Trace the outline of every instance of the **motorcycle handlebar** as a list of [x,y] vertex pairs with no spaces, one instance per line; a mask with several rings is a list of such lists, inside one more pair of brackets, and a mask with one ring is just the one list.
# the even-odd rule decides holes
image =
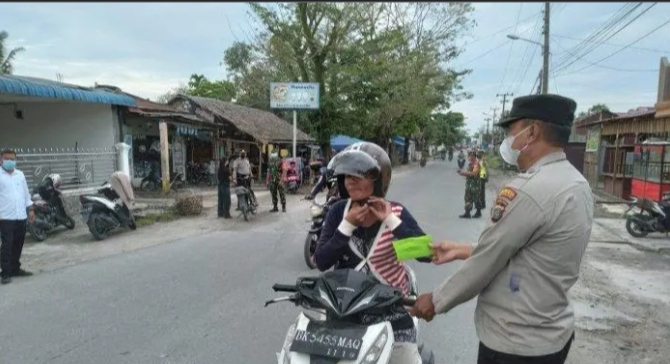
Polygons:
[[403,306],[407,306],[412,307],[416,302],[416,298],[414,297],[404,297],[402,300],[402,302]]
[[272,287],[275,292],[288,292],[292,293],[293,292],[297,292],[297,287],[294,285],[274,284]]

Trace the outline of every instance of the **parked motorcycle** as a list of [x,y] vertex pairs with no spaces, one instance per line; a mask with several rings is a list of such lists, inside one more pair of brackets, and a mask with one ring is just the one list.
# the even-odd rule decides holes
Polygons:
[[[265,306],[279,302],[288,301],[300,306],[307,310],[316,311],[318,317],[309,313],[301,312],[294,323],[289,328],[280,352],[276,354],[279,364],[307,364],[313,362],[364,364],[388,364],[394,344],[394,337],[391,324],[387,321],[371,325],[364,325],[360,320],[360,313],[392,313],[414,304],[418,290],[414,273],[407,267],[411,288],[411,297],[405,298],[400,290],[380,283],[374,277],[352,269],[343,269],[326,272],[317,277],[300,277],[295,285],[274,284],[272,289],[276,292],[287,292],[293,295],[277,298],[266,302]],[[434,364],[435,360],[432,351],[426,350],[420,345],[419,350],[423,364]],[[418,319],[412,317],[413,321],[418,331]]]
[[425,166],[427,162],[427,159],[425,151],[424,153],[422,153],[420,161],[420,165],[421,167],[425,167]]
[[[162,184],[162,178],[156,171],[152,170],[151,171],[148,176],[143,178],[140,185],[140,189],[144,191],[149,191],[151,192],[156,191],[161,188]],[[170,189],[177,190],[184,187],[186,183],[185,178],[183,171],[175,174],[171,174]]]
[[630,207],[624,214],[624,216],[636,207],[640,210],[627,217],[626,224],[626,229],[631,236],[639,238],[644,237],[653,232],[670,233],[670,222],[668,216],[670,216],[670,194],[666,193],[659,203],[647,198],[643,198],[639,199],[635,198],[630,202]]
[[207,186],[211,186],[214,184],[214,180],[213,176],[209,173],[208,169],[202,165],[191,162],[187,164],[187,170],[186,177],[189,184],[193,186],[198,186],[203,181]]
[[71,230],[75,228],[75,221],[66,213],[61,197],[61,193],[59,189],[62,183],[61,175],[57,174],[49,174],[43,178],[42,182],[33,190],[32,200],[34,208],[35,218],[33,224],[27,224],[27,232],[37,241],[43,241],[47,239],[48,233],[52,231],[60,225],[62,225]]
[[251,190],[250,177],[245,175],[244,180],[244,185],[236,186],[234,189],[234,193],[236,194],[238,202],[238,209],[243,216],[245,221],[249,221],[249,215],[255,215],[257,211],[258,204],[255,195],[252,189]]
[[104,183],[98,191],[98,195],[84,195],[80,196],[82,221],[86,223],[91,233],[96,240],[104,240],[112,230],[122,227],[129,227],[132,231],[136,229],[135,219],[129,208],[134,200],[134,196],[128,175],[122,172],[114,172],[110,178],[109,182]]
[[332,196],[324,203],[320,203],[316,200],[312,200],[312,206],[310,207],[311,223],[308,233],[305,239],[303,251],[304,251],[304,257],[306,265],[311,269],[316,268],[316,264],[313,258],[316,248],[317,243],[320,237],[321,231],[325,218],[330,207],[340,198]]

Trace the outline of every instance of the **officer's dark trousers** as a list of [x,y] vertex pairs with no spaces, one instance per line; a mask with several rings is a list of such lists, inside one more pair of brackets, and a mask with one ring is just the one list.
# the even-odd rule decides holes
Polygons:
[[568,342],[562,350],[553,354],[542,356],[536,356],[532,357],[515,355],[498,352],[487,347],[480,342],[478,358],[477,364],[564,364],[567,358],[574,337],[574,333]]
[[0,220],[0,237],[1,241],[0,252],[0,268],[2,276],[9,276],[20,269],[20,259],[24,243],[26,232],[26,220]]

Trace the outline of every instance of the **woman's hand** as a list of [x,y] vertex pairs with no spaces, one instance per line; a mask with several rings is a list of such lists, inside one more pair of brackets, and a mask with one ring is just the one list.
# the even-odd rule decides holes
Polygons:
[[370,211],[370,209],[367,204],[362,205],[362,206],[357,203],[352,203],[352,205],[345,217],[346,221],[355,226],[360,226],[365,220],[367,216]]
[[391,203],[381,198],[374,197],[370,197],[369,200],[370,211],[375,215],[379,221],[383,221],[391,215],[392,211]]

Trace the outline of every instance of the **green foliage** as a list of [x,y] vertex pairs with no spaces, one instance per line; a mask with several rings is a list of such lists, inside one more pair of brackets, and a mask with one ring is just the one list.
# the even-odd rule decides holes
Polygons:
[[220,81],[209,81],[203,74],[192,74],[188,84],[187,94],[194,96],[197,96],[217,99],[229,102],[235,97],[235,85],[231,82],[226,80]]
[[6,44],[9,36],[8,32],[4,31],[0,31],[0,74],[12,74],[13,70],[13,63],[17,55],[26,50],[22,47],[17,47],[12,49],[8,49]]
[[578,114],[579,117],[581,117],[601,112],[610,111],[609,108],[606,104],[598,103],[599,104],[595,104],[588,109],[587,111],[583,111]]
[[271,4],[249,3],[250,12],[257,22],[256,32],[251,43],[236,42],[224,52],[223,61],[236,88],[238,103],[262,109],[269,109],[269,82],[315,82],[321,85],[321,103],[319,112],[302,112],[299,121],[301,128],[309,132],[324,146],[328,146],[331,134],[339,133],[374,140],[385,146],[393,134],[421,137],[428,126],[431,114],[436,110],[448,109],[452,102],[472,96],[462,90],[461,80],[470,70],[456,71],[448,66],[462,52],[454,43],[475,26],[469,17],[473,10],[471,3],[281,3]]

